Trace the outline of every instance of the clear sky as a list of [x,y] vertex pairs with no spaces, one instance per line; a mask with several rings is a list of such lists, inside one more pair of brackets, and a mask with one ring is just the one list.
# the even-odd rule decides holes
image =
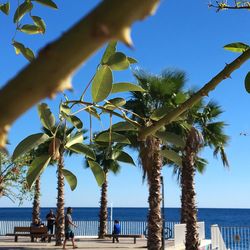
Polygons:
[[[250,15],[248,11],[223,11],[218,13],[207,7],[208,1],[204,0],[196,1],[181,1],[170,0],[162,2],[155,15],[142,22],[138,22],[133,25],[132,34],[135,49],[131,50],[120,44],[118,49],[137,59],[139,67],[156,74],[167,68],[177,68],[185,71],[188,76],[187,88],[202,86],[238,55],[223,49],[223,45],[234,42],[242,42],[249,43],[249,31]],[[231,138],[229,145],[226,149],[230,164],[230,169],[224,169],[220,161],[213,158],[212,150],[206,150],[201,154],[210,162],[204,174],[196,176],[197,203],[198,207],[229,207],[250,208],[250,181],[250,160],[249,156],[250,144],[249,111],[250,97],[244,89],[244,78],[249,69],[249,62],[232,74],[232,78],[225,81],[208,96],[207,100],[217,100],[224,110],[222,118],[228,124],[226,131]],[[59,10],[55,11],[44,7],[36,6],[33,15],[41,15],[47,23],[47,31],[45,35],[39,35],[31,36],[18,34],[15,40],[23,42],[37,51],[51,41],[57,38],[96,5],[98,1],[89,0],[61,1],[57,0]],[[123,164],[120,172],[116,177],[110,173],[108,199],[116,207],[146,207],[148,195],[146,183],[142,184],[142,173],[140,168]],[[83,168],[83,156],[74,156],[66,160],[66,167],[78,176],[78,185],[75,191],[71,192],[67,184],[65,185],[66,193],[65,197],[66,206],[93,207],[99,206],[100,189],[97,185],[91,171]],[[0,66],[1,70],[0,79],[1,87],[28,63],[22,56],[16,56],[11,45],[11,41],[15,28],[11,18],[0,14],[0,21],[1,42],[0,49]],[[9,140],[11,144],[8,148],[11,153],[17,143],[27,136],[40,131],[40,123],[35,106],[27,112],[15,122],[9,135]],[[77,98],[92,76],[100,59],[103,49],[90,58],[79,70],[73,78],[74,92],[69,94],[73,98]],[[48,167],[42,177],[42,189],[41,206],[56,206],[56,172],[54,167]],[[179,207],[180,190],[171,169],[164,167],[163,171],[165,183],[165,206],[170,207]],[[122,72],[115,75],[116,80],[134,81],[130,71]],[[58,95],[54,100],[46,100],[56,115],[57,108],[62,96]],[[18,206],[5,198],[1,198],[0,207]],[[102,124],[96,122],[94,130],[100,130],[105,127],[105,120]],[[136,162],[137,162],[137,153],[129,151]],[[247,132],[248,136],[240,136],[240,132]],[[31,206],[31,202],[25,202],[23,206]],[[88,123],[83,124],[88,128]],[[80,115],[83,120],[84,115]]]

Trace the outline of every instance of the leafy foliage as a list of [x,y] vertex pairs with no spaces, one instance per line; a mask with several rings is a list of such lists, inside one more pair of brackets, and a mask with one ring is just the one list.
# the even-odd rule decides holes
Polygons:
[[6,197],[13,201],[19,200],[19,204],[22,204],[23,200],[30,199],[32,199],[32,196],[33,190],[28,191],[28,187],[25,175],[27,170],[27,166],[29,166],[33,158],[32,155],[28,154],[24,155],[14,162],[11,161],[11,157],[4,153],[0,152],[0,198],[2,197]]
[[111,133],[107,131],[107,132],[105,131],[103,132],[102,132],[97,135],[96,134],[95,141],[98,142],[117,142],[126,144],[130,144],[130,143],[129,139],[125,136],[121,134],[115,132],[111,132]]
[[47,155],[43,155],[43,156],[36,157],[32,162],[27,174],[27,182],[30,189],[36,180],[42,173],[48,165],[51,159],[51,157]]
[[119,82],[121,83],[116,83],[112,85],[112,93],[125,92],[131,91],[135,91],[144,92],[145,91],[142,87],[131,83],[125,82]]
[[107,66],[103,65],[105,66],[100,66],[96,73],[92,83],[92,96],[93,102],[98,102],[102,101],[106,98],[107,98],[110,93],[112,89],[112,86],[113,78],[111,69]]
[[75,175],[73,173],[66,169],[62,169],[63,174],[67,181],[70,186],[70,187],[72,191],[76,188],[77,184],[77,179]]
[[[18,5],[14,12],[13,19],[13,23],[17,25],[15,25],[17,31],[30,35],[39,34],[44,34],[46,31],[46,26],[45,22],[42,17],[30,14],[34,12],[35,7],[36,3],[41,4],[47,7],[54,9],[58,8],[55,2],[51,0],[21,0],[23,1],[18,1]],[[16,32],[12,38],[12,44],[14,48],[17,55],[22,54],[27,60],[32,61],[35,57],[35,55],[31,48],[26,47],[22,42],[18,42],[15,40]],[[4,13],[5,15],[9,15],[11,6],[9,0],[5,3],[0,5],[0,11]]]
[[248,93],[250,93],[250,72],[248,72],[245,78],[245,88]]
[[116,52],[110,56],[108,62],[107,60],[107,65],[109,65],[109,67],[113,70],[123,70],[128,68],[130,64],[128,59],[127,59],[126,55],[120,52]]
[[40,133],[36,134],[34,134],[27,137],[19,143],[15,149],[13,154],[12,159],[14,161],[20,157],[24,154],[29,152],[33,149],[35,148],[49,139],[49,138],[46,134]]
[[35,57],[35,56],[33,52],[30,48],[26,47],[21,43],[16,41],[13,41],[12,46],[13,44],[16,54],[20,54],[21,53],[27,60],[32,61]]
[[8,2],[4,4],[2,4],[0,5],[0,9],[4,14],[8,15],[10,10],[10,3]]
[[24,16],[26,14],[32,10],[33,6],[33,4],[29,1],[25,1],[20,5],[19,5],[15,12],[13,21],[15,22],[13,23],[18,23]]
[[43,5],[54,9],[58,9],[57,5],[51,0],[33,0]]
[[99,186],[101,186],[103,183],[105,179],[105,175],[100,165],[96,162],[92,160],[88,159],[88,164],[90,167]]
[[233,43],[225,45],[224,48],[224,49],[234,52],[241,53],[247,50],[248,48],[249,50],[249,45],[246,44],[241,42],[236,42],[238,43]]
[[46,103],[40,103],[42,104],[38,104],[38,112],[41,122],[44,125],[42,126],[46,128],[51,131],[52,131],[55,125],[55,118],[50,109]]

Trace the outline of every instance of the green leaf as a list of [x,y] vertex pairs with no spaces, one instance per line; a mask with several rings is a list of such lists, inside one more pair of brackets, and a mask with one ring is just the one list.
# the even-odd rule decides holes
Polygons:
[[27,60],[32,61],[35,59],[35,56],[33,52],[30,48],[25,48],[25,50],[23,51],[21,51],[23,55]]
[[55,124],[55,118],[51,111],[49,107],[46,103],[40,103],[42,104],[38,104],[38,113],[41,121],[44,127],[51,131],[53,131]]
[[135,165],[135,164],[132,157],[130,155],[123,151],[117,151],[119,152],[114,152],[112,155],[112,159],[122,162],[124,162],[130,164]]
[[30,61],[32,61],[35,57],[35,56],[32,50],[28,48],[26,48],[23,44],[16,41],[13,41],[12,45],[14,46],[16,54],[20,54],[21,53],[24,57]]
[[77,184],[77,179],[75,175],[70,171],[65,169],[62,169],[62,172],[68,183],[69,184],[72,191],[76,188]]
[[[115,132],[111,132],[111,142],[117,142],[126,144],[130,144],[130,142],[128,138],[121,134]],[[100,142],[109,142],[110,140],[110,133],[109,131],[105,131],[100,133],[95,137],[95,141]]]
[[112,84],[113,80],[112,73],[111,69],[108,66],[104,65],[102,66],[100,66],[100,67],[97,71],[92,83],[92,96],[93,102],[99,102],[104,100],[110,93],[112,89]]
[[106,49],[101,60],[101,64],[106,64],[108,61],[111,55],[113,55],[116,51],[117,41],[112,41],[110,42],[109,42],[107,47],[106,48]]
[[22,53],[23,50],[25,50],[25,46],[21,43],[14,41],[13,41],[12,45],[14,46],[16,54],[18,54]]
[[111,55],[107,63],[112,70],[124,70],[128,68],[130,64],[125,54],[124,54],[120,52],[115,52],[115,53]]
[[38,3],[42,4],[43,5],[54,9],[58,9],[57,5],[51,0],[33,0],[36,1]]
[[180,104],[184,102],[188,99],[188,95],[184,93],[178,92],[180,93],[177,93],[174,99],[174,100],[176,104]]
[[93,116],[100,120],[100,116],[95,108],[91,107],[86,107],[88,108],[85,108],[86,113],[87,112]]
[[250,72],[248,72],[245,78],[245,88],[248,93],[250,93]]
[[36,26],[40,28],[41,33],[42,33],[44,34],[46,29],[46,25],[43,19],[37,16],[31,16],[31,17],[33,20]]
[[85,155],[93,160],[97,159],[96,158],[94,151],[88,146],[84,144],[80,143],[75,143],[77,144],[74,144],[67,148],[77,153],[80,153]]
[[125,121],[123,122],[119,122],[115,124],[112,125],[112,130],[115,131],[136,131],[139,129],[130,123]]
[[72,115],[68,115],[62,112],[60,113],[63,114],[66,120],[72,124],[73,126],[79,130],[81,130],[83,126],[83,124],[81,120],[77,117]]
[[151,116],[150,117],[151,119],[157,121],[161,119],[163,117],[169,112],[169,108],[167,107],[160,107],[162,108],[155,109]]
[[225,45],[223,48],[230,51],[235,52],[241,53],[247,50],[248,48],[249,50],[249,45],[245,44],[246,43],[236,42],[238,43],[233,43]]
[[166,143],[170,143],[176,146],[177,147],[179,147],[184,148],[185,146],[185,142],[183,138],[183,137],[180,136],[170,132],[162,131],[157,131],[156,134],[156,136],[162,140],[162,141]]
[[145,90],[141,87],[137,85],[131,83],[125,82],[118,82],[120,83],[116,83],[112,85],[112,91],[110,92],[115,93],[120,92],[137,91],[144,92]]
[[14,21],[13,19],[14,23],[15,23],[19,22],[23,17],[25,14],[32,10],[33,6],[34,5],[30,2],[26,1],[20,5],[16,10],[16,11],[14,15]]
[[71,110],[68,106],[69,105],[63,104],[65,103],[60,103],[60,107],[59,110],[60,108],[60,113],[63,112],[64,114],[65,116],[65,114],[68,115],[70,114]]
[[21,156],[26,153],[30,151],[30,150],[35,148],[49,139],[49,136],[45,134],[41,133],[37,133],[39,134],[33,134],[27,137],[18,144],[13,153],[12,160],[13,161],[14,161]]
[[127,57],[128,60],[130,64],[133,64],[138,63],[136,59],[129,57]]
[[179,166],[182,166],[182,159],[180,155],[174,151],[173,150],[165,149],[161,151],[160,150],[161,155],[166,158],[170,160]]
[[72,146],[74,144],[78,143],[82,143],[83,141],[83,136],[82,132],[78,132],[80,133],[76,133],[74,136],[70,137],[65,146],[68,147]]
[[126,100],[123,98],[116,98],[108,100],[104,106],[104,108],[108,109],[109,110],[113,110],[126,104]]
[[31,166],[30,166],[26,177],[29,188],[31,188],[34,183],[39,176],[41,175],[44,170],[48,165],[51,159],[52,158],[48,155],[45,155],[38,157],[33,160]]
[[104,184],[105,178],[105,174],[103,170],[100,165],[96,162],[91,160],[88,160],[88,164],[90,167],[92,171],[99,186],[102,186],[103,182]]
[[27,24],[17,29],[20,30],[22,32],[29,34],[38,34],[43,33],[43,32],[40,27],[39,27],[35,25],[31,25]]
[[8,2],[0,6],[0,10],[5,14],[8,15],[10,10],[10,3]]

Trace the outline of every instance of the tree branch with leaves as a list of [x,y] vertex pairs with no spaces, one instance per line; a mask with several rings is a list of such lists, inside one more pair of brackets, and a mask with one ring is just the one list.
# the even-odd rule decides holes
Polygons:
[[96,8],[69,30],[62,35],[58,40],[49,44],[39,52],[38,57],[34,60],[15,77],[6,84],[0,91],[0,111],[2,115],[0,119],[0,145],[3,147],[6,141],[8,131],[11,125],[21,114],[41,100],[47,97],[53,97],[59,92],[72,88],[71,83],[71,78],[74,73],[84,61],[106,42],[112,40],[119,40],[132,47],[132,41],[130,37],[130,27],[135,21],[143,19],[154,12],[160,0],[141,0],[137,1],[129,0],[125,1],[109,0],[104,0]]

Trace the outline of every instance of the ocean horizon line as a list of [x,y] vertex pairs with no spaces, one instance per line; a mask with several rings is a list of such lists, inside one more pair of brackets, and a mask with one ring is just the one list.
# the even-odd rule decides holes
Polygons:
[[[250,206],[249,208],[239,207],[197,207],[197,209],[250,209]],[[123,208],[130,209],[146,209],[149,207],[128,206],[130,207],[122,206],[112,206],[113,210],[114,208],[119,209],[125,209]],[[17,206],[1,207],[0,205],[0,209],[29,209],[33,207],[31,206],[23,207]],[[72,208],[81,209],[85,208],[88,209],[92,209],[90,208],[97,209],[101,207],[97,206],[71,206]],[[56,206],[40,206],[40,208],[50,209],[56,209]],[[165,207],[165,209],[179,209],[182,207]],[[65,206],[66,209],[69,206]],[[108,208],[111,208],[111,206],[108,206]]]

